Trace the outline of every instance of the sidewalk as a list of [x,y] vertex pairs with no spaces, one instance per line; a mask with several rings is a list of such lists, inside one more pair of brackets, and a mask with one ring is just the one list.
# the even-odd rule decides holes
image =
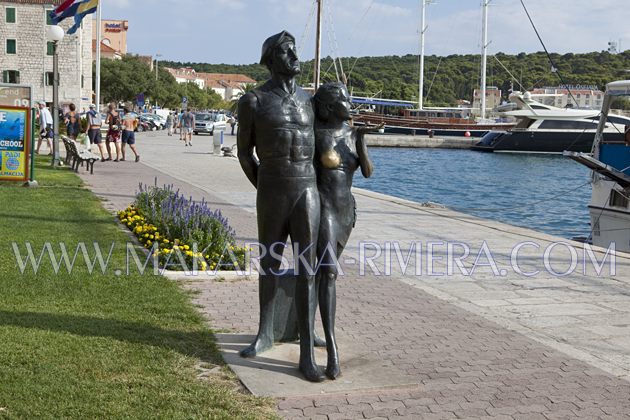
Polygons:
[[[234,370],[255,370],[265,362],[268,369],[257,372],[264,378],[285,378],[284,382],[303,386],[285,393],[278,403],[279,412],[283,417],[340,418],[564,418],[630,418],[630,260],[618,256],[615,275],[594,276],[592,270],[560,278],[552,276],[542,262],[542,251],[558,238],[441,209],[428,209],[411,202],[357,190],[358,221],[342,263],[346,275],[338,281],[337,327],[343,375],[338,381],[315,385],[294,379],[290,364],[270,357],[253,366],[233,365]],[[245,178],[236,159],[208,156],[210,137],[194,136],[192,148],[184,148],[177,138],[148,132],[138,137],[142,163],[96,163],[94,175],[80,174],[111,210],[123,209],[131,200],[139,182],[171,184],[197,199],[205,198],[213,207],[221,209],[236,229],[239,240],[256,240],[254,203],[255,191]],[[464,267],[470,269],[485,240],[502,271],[510,266],[511,251],[518,242],[533,241],[542,249],[522,248],[522,270],[540,269],[540,275],[526,278],[506,269],[505,275],[495,276],[489,267],[478,268],[472,276],[465,276],[456,269],[449,276],[445,245],[437,248],[443,260],[436,260],[432,270],[446,275],[428,275],[427,260],[422,261],[422,276],[411,275],[417,267],[413,258],[405,275],[396,267],[389,276],[384,275],[384,256],[373,260],[382,273],[377,277],[368,266],[366,276],[360,276],[360,240],[384,245],[397,240],[404,256],[415,241],[422,241],[425,251],[428,242],[460,242],[470,244],[472,256],[464,260]],[[214,329],[239,335],[219,335],[227,359],[235,350],[238,336],[244,342],[257,332],[257,281],[215,282],[198,278],[183,285],[200,292],[192,297]],[[570,254],[557,247],[552,264],[559,272],[568,265]],[[356,383],[356,372],[367,366],[360,377],[375,378],[373,384]],[[280,386],[270,381],[266,395],[283,395],[273,392]],[[365,254],[374,255],[372,247]]]

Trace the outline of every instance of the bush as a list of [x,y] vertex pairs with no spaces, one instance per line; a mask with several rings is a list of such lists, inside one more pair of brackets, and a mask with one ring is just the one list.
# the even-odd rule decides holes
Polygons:
[[148,249],[153,249],[159,258],[160,266],[181,266],[179,258],[183,258],[188,267],[198,266],[203,270],[236,270],[245,268],[246,249],[235,245],[234,231],[219,210],[211,210],[203,200],[199,203],[182,196],[179,190],[174,191],[173,186],[151,187],[140,184],[140,191],[137,195],[134,204],[118,214],[120,221],[128,226]]

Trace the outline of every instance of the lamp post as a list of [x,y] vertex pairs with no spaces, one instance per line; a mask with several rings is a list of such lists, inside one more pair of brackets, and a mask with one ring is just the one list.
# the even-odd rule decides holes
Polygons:
[[62,40],[64,36],[64,29],[57,25],[48,26],[47,33],[47,37],[53,44],[53,126],[54,135],[53,142],[53,155],[52,166],[60,166],[59,136],[59,110],[58,106],[59,98],[58,99],[59,91],[59,79],[58,56],[57,50],[58,42]]
[[162,57],[162,55],[158,53],[155,55],[155,59],[156,75],[156,82],[158,79],[158,65],[159,57]]

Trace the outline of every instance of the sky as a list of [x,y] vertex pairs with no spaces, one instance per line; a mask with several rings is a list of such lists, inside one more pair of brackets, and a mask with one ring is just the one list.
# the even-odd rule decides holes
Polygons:
[[[308,60],[314,57],[315,29],[314,0],[159,0],[101,0],[103,19],[129,20],[128,52],[146,55],[162,54],[161,60],[238,64],[249,64],[259,61],[261,45],[265,38],[282,30],[288,30],[296,37],[301,60]],[[324,22],[322,34],[323,56],[373,56],[419,54],[420,0],[324,0]],[[549,51],[562,53],[599,51],[607,49],[609,41],[621,41],[623,50],[630,49],[630,10],[623,4],[628,0],[523,0]],[[434,0],[426,9],[425,51],[427,55],[476,54],[481,50],[482,0]],[[541,46],[525,14],[520,0],[491,0],[488,19],[488,53],[514,53],[542,51]]]

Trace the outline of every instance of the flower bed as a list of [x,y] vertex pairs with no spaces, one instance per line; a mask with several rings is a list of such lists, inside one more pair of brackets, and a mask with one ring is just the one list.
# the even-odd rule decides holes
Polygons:
[[248,249],[236,245],[234,235],[235,233],[219,210],[212,211],[204,201],[197,203],[182,196],[179,190],[174,191],[172,186],[156,187],[148,187],[141,184],[134,203],[125,210],[118,213],[119,220],[129,228],[146,248],[153,251],[153,256],[158,258],[160,267],[170,269],[187,270],[199,268],[204,271],[231,270],[243,270]]

